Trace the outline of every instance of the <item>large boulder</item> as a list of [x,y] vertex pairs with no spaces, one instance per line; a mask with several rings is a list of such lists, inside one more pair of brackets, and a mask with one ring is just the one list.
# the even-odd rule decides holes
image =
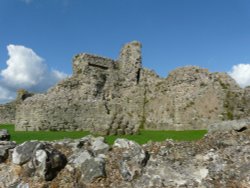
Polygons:
[[83,137],[83,138],[79,140],[79,142],[77,146],[78,149],[82,149],[90,151],[92,151],[93,155],[96,156],[99,154],[106,154],[110,148],[108,144],[104,142],[104,137],[95,137],[91,135],[87,135],[89,136]]
[[14,150],[12,156],[12,161],[14,164],[21,165],[29,161],[32,157],[35,151],[39,149],[44,147],[44,144],[41,143],[37,141],[27,141],[22,144],[17,146]]
[[106,155],[110,148],[109,145],[104,142],[104,138],[102,137],[94,137],[90,135],[83,138],[76,142],[75,141],[74,148],[75,148],[73,154],[69,157],[69,161],[67,167],[67,169],[71,170],[75,169],[81,173],[81,176],[79,180],[83,185],[88,184],[94,181],[99,178],[103,178],[106,177],[105,165],[105,161]]
[[67,163],[67,159],[66,158],[63,154],[56,150],[50,145],[46,144],[44,148],[36,150],[34,154],[33,155],[32,159],[29,163],[28,167],[33,170],[35,175],[42,178],[47,181],[51,181],[58,173],[59,172],[64,168]]
[[150,157],[148,153],[144,151],[142,147],[137,143],[136,142],[125,139],[117,139],[114,143],[113,147],[117,148],[122,150],[122,157],[120,161],[119,162],[119,166],[120,172],[122,176],[125,181],[132,181],[137,175],[141,175],[142,171],[142,168],[146,165],[149,158]]
[[105,159],[104,159],[101,157],[97,157],[93,158],[87,159],[82,163],[81,168],[81,174],[82,172],[81,181],[83,181],[85,183],[90,183],[97,179],[98,178],[102,178],[106,177],[105,164]]
[[49,144],[41,142],[35,141],[28,141],[18,146],[14,149],[12,157],[12,161],[13,163],[18,165],[22,165],[24,169],[24,174],[29,177],[34,176],[36,176],[47,181],[49,181],[53,179],[61,169],[63,169],[67,162],[67,160],[64,154],[55,149]]
[[0,141],[0,163],[4,162],[9,156],[9,150],[10,150],[16,147],[16,143],[11,141]]

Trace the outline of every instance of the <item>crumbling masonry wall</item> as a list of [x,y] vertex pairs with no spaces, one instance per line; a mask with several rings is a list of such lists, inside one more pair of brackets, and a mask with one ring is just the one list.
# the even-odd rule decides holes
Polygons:
[[24,99],[21,103],[17,105],[15,120],[16,130],[87,130],[99,134],[136,134],[139,128],[150,129],[171,130],[206,129],[212,124],[228,120],[245,118],[249,116],[250,108],[250,88],[241,89],[230,76],[224,73],[210,73],[208,70],[193,66],[179,68],[171,72],[167,78],[161,78],[152,71],[142,68],[141,44],[135,41],[125,45],[122,49],[118,59],[114,60],[84,53],[76,55],[73,60],[73,75],[50,89],[47,93],[35,95]]
[[138,91],[141,65],[141,44],[137,42],[133,42],[124,46],[120,54],[120,58],[116,61],[110,59],[88,54],[80,54],[75,56],[73,60],[73,75],[60,83],[45,94],[38,94],[25,100],[18,107],[16,115],[16,130],[88,130],[100,134],[132,134],[137,132],[141,122],[141,112],[143,101],[140,90]]
[[16,109],[19,104],[23,102],[26,98],[33,96],[33,93],[31,93],[23,89],[19,89],[17,92],[17,96],[15,100],[5,104],[0,105],[0,124],[14,124],[15,122]]
[[1,105],[0,106],[0,124],[7,124],[14,123],[15,121],[16,105],[13,103],[7,103],[9,104]]

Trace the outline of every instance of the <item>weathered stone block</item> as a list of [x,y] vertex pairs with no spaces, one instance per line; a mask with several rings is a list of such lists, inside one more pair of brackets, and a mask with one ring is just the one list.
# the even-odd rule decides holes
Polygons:
[[1,129],[3,130],[0,130],[0,141],[9,141],[11,136],[8,132],[9,131],[5,129]]

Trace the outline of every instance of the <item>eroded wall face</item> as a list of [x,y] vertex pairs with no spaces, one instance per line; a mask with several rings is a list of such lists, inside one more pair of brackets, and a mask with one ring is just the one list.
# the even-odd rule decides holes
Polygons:
[[1,105],[0,106],[0,124],[10,124],[15,122],[15,118],[16,108],[15,104],[13,104],[9,103],[11,104]]
[[[139,84],[139,77],[141,66],[141,45],[136,42],[126,45],[122,51],[121,58],[117,61],[93,55],[85,54],[80,54],[75,57],[73,61],[73,76],[63,81],[53,88],[49,90],[46,94],[39,94],[26,100],[18,107],[16,115],[16,130],[88,130],[100,134],[132,134],[137,132],[141,122],[141,108],[143,101],[141,97],[142,93]],[[126,64],[130,68],[129,73],[125,70]],[[131,79],[126,78],[131,77]]]
[[16,117],[16,130],[88,130],[95,133],[102,134],[133,134],[137,132],[139,128],[169,130],[198,129],[206,129],[210,124],[227,120],[243,118],[249,116],[250,107],[249,98],[250,89],[243,89],[239,88],[232,78],[223,73],[210,73],[208,70],[193,66],[180,68],[170,73],[167,78],[161,78],[151,71],[142,68],[141,61],[141,44],[137,42],[133,42],[125,45],[122,49],[118,60],[114,60],[87,54],[78,54],[73,60],[73,73],[72,77],[66,79],[52,88],[46,94],[38,94],[26,99],[17,106]]
[[145,128],[149,129],[172,130],[182,130],[207,129],[210,124],[223,121],[243,118],[248,116],[247,111],[247,106],[242,104],[245,94],[244,90],[237,86],[234,80],[225,73],[210,73],[208,70],[193,66],[191,67],[185,67],[177,69],[169,74],[169,76],[165,79],[160,79],[156,77],[144,75],[148,84],[146,97],[147,96],[145,107]]

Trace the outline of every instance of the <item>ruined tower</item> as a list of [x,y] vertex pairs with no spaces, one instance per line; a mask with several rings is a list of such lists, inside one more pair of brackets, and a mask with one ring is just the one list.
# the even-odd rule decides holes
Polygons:
[[132,134],[137,132],[141,121],[141,112],[142,100],[137,84],[139,83],[141,66],[141,44],[134,41],[124,46],[118,60],[114,60],[94,55],[84,53],[76,55],[73,59],[73,77],[67,78],[44,94],[38,94],[25,100],[17,109],[16,118],[16,130],[88,130],[100,134]]

